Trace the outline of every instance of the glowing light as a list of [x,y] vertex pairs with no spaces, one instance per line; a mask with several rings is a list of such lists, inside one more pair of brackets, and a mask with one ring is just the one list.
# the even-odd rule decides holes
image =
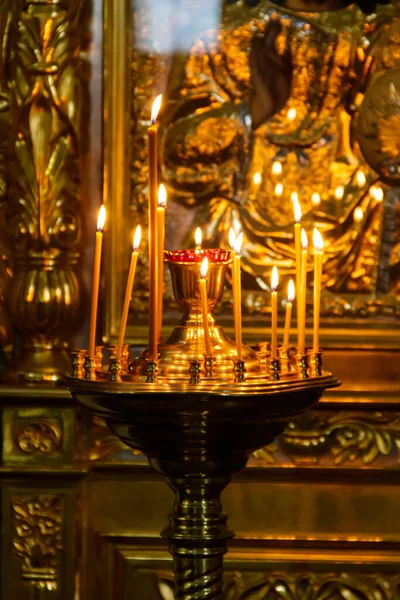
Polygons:
[[279,197],[282,196],[283,192],[283,184],[281,183],[277,183],[274,191],[275,195]]
[[319,193],[315,192],[316,193],[313,193],[311,198],[313,206],[319,206],[321,202],[321,198]]
[[231,247],[234,251],[235,248],[236,236],[234,231],[233,228],[230,228],[229,233],[229,238],[228,236],[230,248]]
[[366,177],[363,171],[362,170],[358,170],[356,176],[356,180],[358,187],[362,188],[365,186],[366,182]]
[[163,208],[165,208],[167,204],[167,193],[164,184],[159,185],[158,196],[158,207]]
[[255,172],[253,178],[253,183],[257,186],[261,184],[262,178],[262,177],[260,172]]
[[303,227],[301,230],[301,241],[302,247],[304,250],[307,249],[308,245],[308,240],[306,232]]
[[133,238],[133,251],[137,251],[139,247],[141,239],[141,227],[142,226],[138,225],[135,230]]
[[363,219],[364,215],[363,210],[361,207],[357,207],[354,211],[354,221],[357,223],[361,222]]
[[293,121],[296,118],[297,114],[297,110],[295,108],[290,108],[287,114],[287,117],[289,121]]
[[382,202],[384,197],[384,193],[381,187],[376,186],[372,186],[370,190],[370,195],[378,202]]
[[197,227],[194,234],[195,243],[197,247],[201,247],[202,241],[202,232],[200,228],[201,227]]
[[238,236],[236,238],[233,248],[235,250],[236,254],[240,254],[243,240],[243,232],[240,232]]
[[300,223],[302,217],[302,213],[298,197],[298,194],[294,191],[291,195],[291,199],[293,203],[295,222]]
[[102,232],[105,224],[106,218],[106,210],[104,205],[102,205],[100,209],[98,214],[97,225],[97,231]]
[[341,185],[337,187],[334,194],[336,200],[340,200],[343,198],[344,194],[344,186]]
[[161,105],[162,99],[162,93],[155,98],[155,99],[152,106],[151,117],[151,123],[155,125]]
[[313,234],[313,242],[315,251],[321,251],[321,253],[324,249],[324,243],[321,235],[318,229],[314,227]]
[[275,175],[281,175],[282,173],[282,166],[281,162],[275,160],[272,166],[272,173]]
[[279,279],[278,274],[278,270],[276,266],[274,266],[272,270],[271,279],[271,289],[272,291],[276,291],[278,285]]
[[295,297],[295,287],[294,283],[292,279],[290,279],[288,286],[288,296],[287,301],[291,303],[292,303]]
[[207,257],[205,257],[202,262],[200,268],[200,274],[202,279],[204,279],[207,277],[208,269],[208,262],[209,262]]

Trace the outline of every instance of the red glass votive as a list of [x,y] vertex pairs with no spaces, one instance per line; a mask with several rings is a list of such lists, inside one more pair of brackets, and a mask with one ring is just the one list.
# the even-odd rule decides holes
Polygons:
[[206,256],[210,263],[228,263],[230,260],[230,251],[218,249],[189,249],[185,250],[165,251],[165,258],[166,262],[177,263],[200,263]]

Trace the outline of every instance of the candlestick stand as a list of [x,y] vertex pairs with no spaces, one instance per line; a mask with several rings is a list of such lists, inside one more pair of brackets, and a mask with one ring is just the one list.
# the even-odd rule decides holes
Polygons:
[[[285,349],[286,368],[281,370],[280,357],[271,360],[265,343],[258,353],[244,345],[239,358],[236,346],[209,317],[212,356],[205,354],[203,325],[199,308],[198,280],[199,254],[183,252],[169,256],[175,297],[184,311],[184,317],[168,341],[158,346],[158,360],[149,359],[145,351],[127,367],[111,353],[108,367],[103,366],[101,358],[94,360],[82,351],[74,355],[74,371],[61,382],[81,404],[103,418],[114,433],[127,445],[144,453],[154,469],[163,475],[175,494],[175,502],[168,526],[164,531],[174,562],[176,600],[219,600],[223,598],[222,569],[226,543],[235,534],[226,526],[227,517],[222,511],[220,496],[233,474],[245,467],[249,456],[252,452],[272,442],[284,429],[289,419],[314,405],[326,389],[339,384],[332,375],[323,372],[320,353],[311,356],[312,369],[308,364],[308,355],[295,356],[290,367],[290,357]],[[225,271],[230,255],[221,251],[201,251],[210,257],[210,278],[206,283],[210,312],[221,299]]]

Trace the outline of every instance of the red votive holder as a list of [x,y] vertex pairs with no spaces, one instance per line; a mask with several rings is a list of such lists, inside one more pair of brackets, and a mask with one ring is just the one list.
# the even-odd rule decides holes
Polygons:
[[230,250],[212,249],[201,249],[191,249],[183,250],[165,251],[165,258],[166,262],[175,263],[201,263],[204,258],[207,257],[210,263],[228,263],[230,260]]

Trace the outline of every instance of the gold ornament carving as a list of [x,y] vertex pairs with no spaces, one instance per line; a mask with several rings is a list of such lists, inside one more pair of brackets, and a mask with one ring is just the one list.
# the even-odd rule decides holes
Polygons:
[[258,463],[273,464],[280,466],[287,464],[308,464],[322,466],[360,466],[378,463],[384,468],[397,468],[400,461],[400,415],[396,413],[336,413],[312,412],[291,422],[285,432],[280,436],[278,444],[258,451],[253,455]]
[[[334,598],[338,600],[347,600],[351,599],[366,600],[373,598],[379,598],[379,600],[391,600],[397,597],[400,591],[400,576],[396,574],[387,574],[375,573],[371,574],[338,572],[322,572],[301,571],[293,573],[281,572],[266,573],[226,572],[224,579],[224,598],[231,600],[265,600],[272,598],[279,600],[323,600],[327,598]],[[159,600],[172,600],[174,596],[172,578],[168,573],[156,572],[156,579]]]
[[34,381],[53,380],[69,368],[69,359],[65,351],[67,339],[79,322],[79,288],[77,274],[77,264],[79,256],[80,221],[79,190],[79,163],[83,90],[81,50],[85,37],[85,20],[80,20],[82,0],[74,0],[66,4],[51,0],[45,3],[26,2],[14,10],[10,33],[9,71],[10,75],[10,115],[12,123],[10,146],[10,185],[6,216],[6,223],[13,260],[14,278],[9,294],[15,326],[22,338],[22,356],[14,367],[13,375]]
[[59,453],[61,449],[62,436],[60,430],[53,425],[45,422],[31,422],[18,434],[17,441],[18,448],[23,452],[30,455],[39,454],[52,454]]
[[60,497],[52,496],[31,496],[17,495],[12,497],[12,520],[14,533],[12,542],[15,554],[21,559],[21,579],[40,589],[56,590],[58,583],[58,574],[63,550],[62,535],[63,512],[64,510],[63,501]]
[[[306,228],[318,225],[326,241],[323,313],[330,316],[396,316],[396,301],[388,296],[377,301],[370,299],[378,290],[387,294],[396,291],[397,271],[389,266],[387,247],[393,248],[395,242],[384,226],[387,189],[374,171],[375,166],[357,145],[355,125],[363,93],[367,94],[379,69],[387,69],[389,57],[379,41],[396,18],[396,7],[382,9],[378,16],[367,19],[355,5],[334,12],[295,15],[264,0],[252,8],[239,4],[225,4],[220,29],[203,31],[198,27],[198,34],[187,54],[177,53],[168,72],[162,119],[164,131],[161,147],[162,175],[169,187],[170,205],[174,207],[174,225],[166,237],[171,247],[190,245],[189,237],[195,224],[202,223],[207,245],[228,247],[228,228],[239,223],[244,233],[243,253],[245,300],[249,313],[259,312],[266,302],[260,289],[265,287],[272,264],[279,266],[283,286],[294,270],[292,191],[298,192]],[[278,16],[283,28],[276,41],[277,54],[290,53],[292,64],[292,83],[290,96],[284,108],[252,131],[249,97],[256,92],[261,98],[267,84],[268,57],[262,44],[254,41],[262,38],[273,14]],[[133,55],[133,156],[141,146],[149,111],[145,88],[140,82],[142,67],[156,84],[165,78],[165,70],[143,51]],[[137,160],[132,169],[132,210],[146,191],[146,164]],[[282,164],[282,174],[276,175],[271,171],[276,161]],[[344,195],[338,200],[334,194],[342,185]],[[177,220],[183,233],[177,239]],[[363,214],[357,223],[354,215]]]

